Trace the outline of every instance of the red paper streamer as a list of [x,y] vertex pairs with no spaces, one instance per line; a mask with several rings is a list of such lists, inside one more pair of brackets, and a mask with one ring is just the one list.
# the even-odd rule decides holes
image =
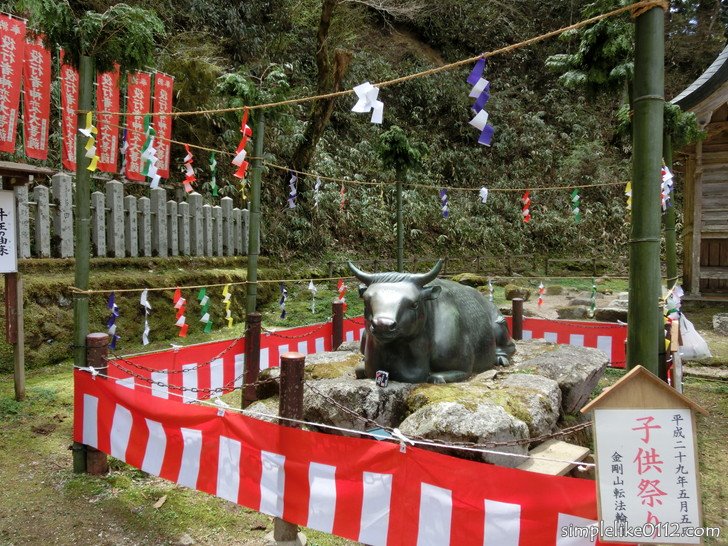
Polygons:
[[158,166],[158,174],[163,178],[169,178],[170,168],[170,144],[169,140],[172,135],[172,116],[155,115],[161,113],[167,113],[172,111],[174,83],[174,78],[166,74],[156,73],[154,80],[154,120],[153,122],[157,135],[154,143],[157,150]]
[[192,183],[196,181],[196,177],[192,166],[193,160],[193,155],[190,148],[189,144],[185,144],[184,146],[187,153],[184,159],[184,163],[186,168],[186,176],[183,182],[185,191],[190,194],[193,190]]
[[[247,144],[249,139],[252,135],[252,129],[247,124],[249,113],[247,107],[244,111],[241,123],[241,127],[240,131],[242,135],[241,140],[236,150],[236,156],[244,150]],[[248,161],[244,160],[237,166],[235,161],[232,163],[238,167],[235,173],[234,174],[235,177],[243,180],[246,176],[249,164]]]
[[[97,145],[97,154],[99,155],[98,170],[116,174],[119,151],[119,114],[98,114],[97,119],[97,125],[98,133],[96,141]],[[96,94],[97,110],[109,112],[116,112],[120,111],[119,69],[118,64],[113,71],[98,74]]]
[[347,309],[347,305],[345,299],[345,295],[347,291],[347,287],[343,280],[339,278],[337,288],[339,301],[343,303],[344,314]]
[[144,162],[141,157],[146,136],[144,126],[144,115],[149,112],[149,106],[151,90],[151,75],[143,72],[137,72],[128,76],[127,107],[127,138],[128,148],[126,154],[126,171],[125,175],[129,180],[144,181],[146,177],[143,173]]
[[43,40],[39,37],[34,40],[26,42],[25,48],[23,74],[25,92],[23,117],[24,123],[24,139],[25,155],[29,158],[41,160],[47,159],[50,118],[51,63],[51,54],[43,45]]
[[15,153],[16,132],[21,86],[21,79],[24,56],[26,25],[23,20],[16,19],[4,14],[0,14],[0,152]]
[[[180,288],[176,288],[173,298],[174,307],[177,309],[176,316],[176,321],[179,321],[181,319],[185,320],[184,316],[186,308],[186,300],[182,296]],[[186,337],[188,331],[189,325],[185,322],[180,326],[179,337]]]
[[530,190],[527,190],[523,195],[521,199],[522,205],[522,213],[523,220],[526,224],[531,220],[530,207],[531,203],[530,194]]

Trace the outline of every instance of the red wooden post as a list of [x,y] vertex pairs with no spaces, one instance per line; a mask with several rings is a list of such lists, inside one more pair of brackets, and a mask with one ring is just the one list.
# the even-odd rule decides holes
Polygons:
[[[297,352],[287,352],[281,356],[280,365],[280,383],[279,416],[299,420],[303,419],[303,404],[305,355]],[[292,544],[305,543],[305,539],[300,541],[298,526],[277,517],[274,520],[273,539],[278,543]],[[300,424],[282,420],[281,425],[294,428],[301,428]]]
[[[91,333],[86,336],[86,360],[87,366],[92,367],[102,375],[96,380],[106,380],[103,376],[107,376],[108,366],[107,361],[109,337],[107,333]],[[92,475],[103,475],[109,471],[107,454],[100,451],[90,446],[86,446],[86,472]]]
[[247,314],[247,324],[245,354],[245,364],[244,381],[245,385],[243,389],[242,407],[245,408],[258,399],[255,384],[257,382],[260,371],[260,345],[261,323],[262,318],[261,314],[257,312]]
[[523,336],[523,298],[514,298],[512,301],[512,338],[515,340],[522,340]]
[[344,307],[344,303],[336,299],[332,304],[332,350],[337,350],[339,346],[343,343],[344,338],[343,333]]

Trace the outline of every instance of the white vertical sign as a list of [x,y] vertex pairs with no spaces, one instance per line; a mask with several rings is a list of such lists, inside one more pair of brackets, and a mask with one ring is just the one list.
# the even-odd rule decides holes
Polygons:
[[16,228],[16,209],[14,192],[8,190],[0,191],[0,273],[13,273],[17,272],[17,251]]
[[600,537],[603,542],[621,541],[619,537],[625,537],[623,530],[639,528],[644,531],[638,539],[642,543],[699,544],[700,538],[690,536],[692,529],[701,526],[699,498],[697,486],[699,477],[697,469],[691,409],[595,409],[594,417],[597,453],[600,519],[611,530]]

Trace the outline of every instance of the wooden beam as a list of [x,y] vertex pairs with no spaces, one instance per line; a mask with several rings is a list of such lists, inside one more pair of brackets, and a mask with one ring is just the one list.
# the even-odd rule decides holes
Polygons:
[[702,143],[700,140],[696,145],[696,158],[694,171],[693,204],[692,224],[693,228],[690,261],[691,259],[691,276],[689,290],[690,293],[696,296],[700,294],[700,253],[701,241],[702,211],[702,176],[703,172],[702,151]]
[[[545,474],[557,476],[564,476],[578,465],[570,463],[575,462],[581,462],[588,456],[590,452],[589,448],[567,443],[568,442],[552,439],[541,444],[529,452],[529,455],[538,458],[529,459],[517,467],[518,469]],[[545,460],[537,457],[549,458],[553,460]]]

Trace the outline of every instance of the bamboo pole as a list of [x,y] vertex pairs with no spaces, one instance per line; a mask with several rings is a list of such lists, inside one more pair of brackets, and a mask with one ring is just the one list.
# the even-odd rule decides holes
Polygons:
[[249,216],[249,222],[247,286],[246,315],[256,312],[257,288],[257,274],[258,258],[260,251],[260,218],[261,182],[264,130],[265,123],[263,110],[257,112],[257,121],[254,136],[254,156],[252,167],[251,196]]
[[[667,288],[670,289],[678,282],[677,254],[676,237],[676,212],[674,204],[674,198],[671,198],[670,206],[668,206],[663,216],[665,245],[665,256],[667,280]],[[672,171],[672,140],[670,134],[666,133],[663,136],[663,158],[667,167]]]
[[630,247],[630,273],[628,321],[630,326],[628,333],[627,367],[631,369],[640,364],[657,376],[659,344],[664,344],[660,301],[660,180],[664,107],[664,12],[656,6],[635,18],[636,26],[633,133],[633,182],[632,221]]
[[[86,137],[78,133],[76,137],[76,187],[75,204],[76,222],[75,231],[76,235],[75,246],[75,287],[82,290],[88,290],[90,259],[90,172],[87,168],[91,160],[85,156]],[[86,337],[88,333],[88,317],[89,307],[88,294],[74,292],[74,366],[82,367],[86,365]],[[85,112],[93,110],[94,61],[90,56],[81,55],[79,65],[79,111]],[[74,443],[73,456],[73,467],[75,472],[86,472],[86,453],[81,446]],[[85,127],[85,114],[78,113],[78,127]]]

